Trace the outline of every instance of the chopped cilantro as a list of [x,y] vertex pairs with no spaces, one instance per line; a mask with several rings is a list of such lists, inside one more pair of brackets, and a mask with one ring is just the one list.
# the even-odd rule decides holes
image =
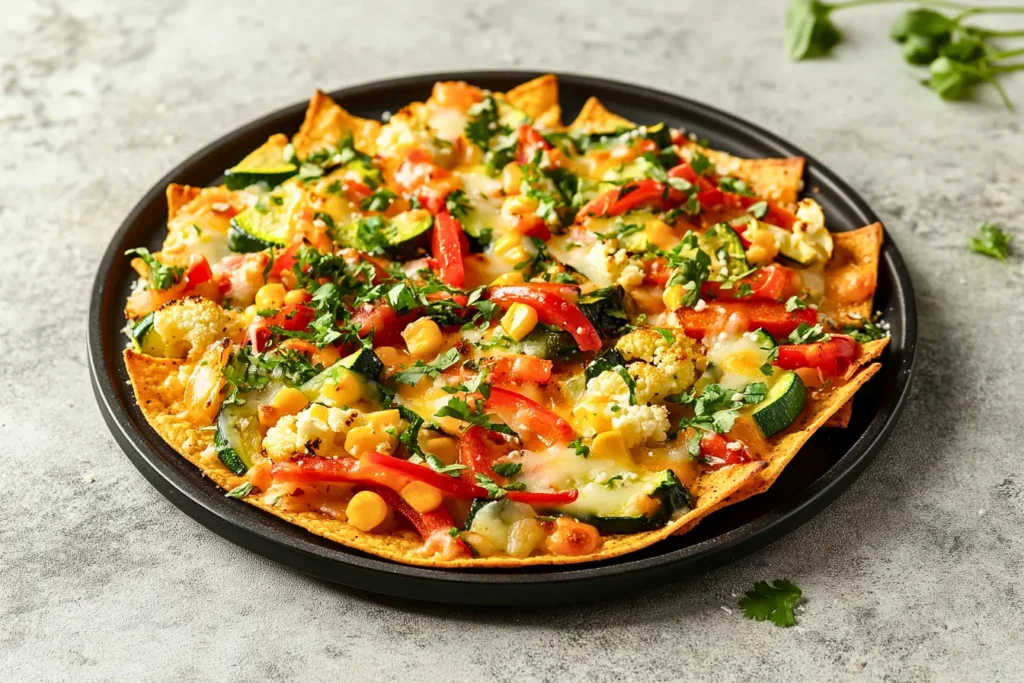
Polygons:
[[497,474],[504,477],[510,477],[514,476],[520,472],[522,468],[522,463],[513,463],[505,462],[503,463],[495,463],[492,467],[493,471]]
[[881,327],[875,323],[865,321],[860,327],[848,326],[844,326],[843,333],[849,335],[856,341],[861,344],[884,338],[889,334]]
[[136,248],[125,251],[125,255],[136,255],[145,263],[149,270],[149,282],[153,289],[160,290],[167,290],[180,282],[185,270],[183,267],[166,264],[160,261],[146,248]]
[[[719,179],[719,186],[723,191],[735,194],[754,197],[756,195],[751,187],[744,180],[726,176]],[[767,212],[767,206],[764,211]]]
[[248,495],[254,486],[249,482],[244,482],[244,483],[234,488],[224,495],[227,497],[241,499]]
[[831,340],[831,335],[824,333],[822,326],[820,324],[810,325],[805,322],[801,322],[795,330],[788,337],[789,342],[793,344],[807,344]]
[[464,399],[454,396],[435,413],[435,417],[451,417],[488,430],[515,437],[518,435],[507,425],[503,423],[491,421],[488,415],[483,412],[483,400],[475,399],[473,407]]
[[797,296],[793,295],[785,302],[785,310],[788,312],[792,312],[796,310],[803,310],[807,308],[807,304]]
[[416,386],[420,380],[427,376],[436,379],[440,373],[454,365],[461,359],[461,355],[456,348],[452,348],[438,356],[433,360],[427,363],[417,359],[414,365],[393,375],[392,380],[411,386]]
[[569,443],[569,447],[574,449],[576,455],[585,459],[589,457],[590,451],[590,447],[583,444],[582,442],[582,438],[579,437]]
[[974,252],[998,259],[1007,264],[1010,243],[1013,238],[994,224],[986,222],[979,227],[977,235],[969,239],[969,246]]
[[364,211],[384,212],[389,208],[393,200],[397,198],[396,193],[386,187],[381,187],[374,191],[372,195],[362,200],[360,207]]
[[791,627],[797,624],[794,608],[796,604],[802,598],[802,590],[790,581],[785,579],[779,579],[772,582],[760,581],[754,584],[753,589],[746,592],[739,602],[739,606],[743,609],[745,617],[752,620],[761,621],[769,620],[776,625],[782,627]]

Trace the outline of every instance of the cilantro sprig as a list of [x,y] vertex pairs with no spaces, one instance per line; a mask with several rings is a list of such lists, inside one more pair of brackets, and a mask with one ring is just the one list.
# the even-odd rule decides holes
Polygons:
[[985,222],[978,229],[977,234],[969,239],[969,246],[972,251],[1000,260],[1004,263],[1008,263],[1008,256],[1012,236],[1006,233],[993,223]]
[[788,579],[778,579],[772,582],[758,581],[739,601],[739,605],[743,610],[744,616],[749,619],[759,621],[769,620],[777,626],[782,627],[791,627],[796,625],[795,605],[802,599],[802,590]]
[[418,359],[414,365],[391,376],[394,381],[412,386],[416,386],[425,376],[435,379],[444,371],[461,361],[461,355],[457,349],[453,347],[444,353],[439,355],[433,360],[426,363]]
[[127,250],[124,255],[137,255],[146,265],[149,270],[148,280],[151,287],[156,290],[166,290],[179,283],[184,274],[184,267],[169,265],[159,261],[147,248],[136,248]]

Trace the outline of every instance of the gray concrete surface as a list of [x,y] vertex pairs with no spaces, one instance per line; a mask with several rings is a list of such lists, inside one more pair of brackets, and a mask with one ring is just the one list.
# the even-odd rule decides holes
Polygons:
[[[1005,112],[990,94],[979,103],[947,105],[917,83],[885,36],[896,8],[865,9],[838,16],[849,37],[836,59],[793,65],[782,56],[782,3],[681,1],[662,11],[655,3],[441,2],[294,2],[201,3],[191,0],[48,2],[3,0],[0,11],[0,449],[0,680],[669,680],[1020,680],[1024,675],[1024,573],[1021,379],[1024,143],[1020,116]],[[106,241],[142,193],[178,160],[254,116],[306,97],[317,86],[329,89],[367,80],[429,70],[509,66],[574,71],[625,79],[695,97],[758,122],[818,156],[856,186],[880,213],[913,270],[921,313],[920,367],[908,411],[875,464],[825,513],[762,552],[697,580],[594,606],[506,611],[431,608],[372,600],[298,575],[224,541],[177,511],[132,468],[102,423],[88,384],[84,334],[88,290]],[[786,630],[742,619],[734,597],[757,580],[789,576],[808,596],[798,628]],[[965,236],[984,220],[1001,222],[1021,242],[1011,269],[965,250]],[[1007,89],[1024,107],[1024,77],[1006,80]]]

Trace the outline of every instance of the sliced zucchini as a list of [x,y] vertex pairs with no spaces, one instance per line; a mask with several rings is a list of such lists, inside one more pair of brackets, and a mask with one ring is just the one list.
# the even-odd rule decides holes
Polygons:
[[[730,276],[737,276],[749,271],[749,266],[745,254],[745,250],[739,235],[726,223],[719,223],[709,228],[698,236],[699,247],[711,257],[711,280],[722,281]],[[721,272],[724,266],[727,272]]]
[[807,395],[806,387],[798,375],[792,371],[785,371],[770,388],[764,400],[752,414],[753,419],[765,436],[769,437],[783,430],[795,421],[800,414],[805,404]]
[[[592,482],[580,488],[580,496],[575,502],[561,508],[561,512],[570,514],[580,521],[594,526],[603,534],[631,534],[663,527],[679,511],[689,510],[692,506],[692,496],[671,469],[645,474],[636,479],[608,483]],[[643,492],[657,504],[649,514],[634,514],[628,506]]]
[[612,338],[620,336],[630,324],[627,309],[632,307],[632,300],[621,285],[615,285],[611,287],[596,290],[581,296],[578,302],[578,307],[596,328],[600,336],[604,338]]
[[571,334],[559,329],[542,325],[538,325],[533,331],[520,341],[511,346],[510,350],[514,352],[529,355],[548,360],[564,359],[578,352],[580,347]]
[[248,392],[240,396],[242,403],[224,404],[217,417],[216,424],[217,430],[214,437],[214,445],[221,461],[236,475],[243,475],[255,462],[262,452],[262,441],[258,413],[259,407],[269,403],[273,397],[284,385],[278,381],[273,381],[261,390]]
[[166,346],[160,334],[156,332],[154,328],[155,312],[150,312],[134,324],[130,334],[133,346],[136,351],[155,357],[164,357],[166,353]]
[[320,397],[321,389],[328,380],[332,380],[336,384],[341,385],[348,382],[356,382],[360,388],[361,402],[374,409],[378,409],[384,405],[386,396],[382,388],[377,382],[346,366],[345,362],[351,358],[350,356],[335,363],[303,384],[299,388],[310,401],[315,401]]
[[384,369],[383,363],[372,349],[364,348],[344,358],[340,361],[343,366],[350,369],[368,379],[375,381],[379,379]]
[[295,205],[301,198],[301,189],[286,187],[262,195],[255,205],[240,213],[231,219],[228,237],[228,245],[234,252],[245,253],[259,251],[275,246],[285,246],[289,241],[291,230],[291,215]]
[[429,234],[433,224],[433,217],[428,210],[417,209],[404,212],[395,216],[388,221],[384,229],[384,236],[387,243],[386,253],[394,258],[401,260],[412,260],[423,253],[429,242]]
[[626,361],[620,352],[616,348],[611,348],[598,355],[592,362],[587,365],[584,371],[584,377],[588,381],[599,375],[608,369],[626,366]]
[[267,142],[244,158],[240,163],[225,172],[225,185],[232,190],[242,189],[263,181],[270,187],[275,187],[297,173],[298,169],[296,165],[285,159],[284,153],[288,143],[288,138],[280,134],[268,138]]

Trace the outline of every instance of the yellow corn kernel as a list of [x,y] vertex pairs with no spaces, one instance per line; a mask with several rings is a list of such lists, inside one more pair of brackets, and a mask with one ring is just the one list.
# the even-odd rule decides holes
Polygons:
[[522,176],[522,168],[518,163],[514,162],[506,165],[502,172],[502,187],[504,194],[510,196],[520,194],[521,190]]
[[280,408],[270,405],[259,405],[257,412],[258,418],[261,429],[265,431],[276,425],[283,413]]
[[538,322],[538,315],[535,309],[531,306],[527,304],[517,302],[512,304],[503,317],[501,321],[501,325],[510,336],[517,341],[520,341],[524,338],[534,329]]
[[534,197],[530,197],[522,195],[515,195],[505,199],[502,206],[502,213],[509,216],[516,216],[520,217],[535,213],[539,205],[539,200]]
[[400,495],[407,502],[418,512],[422,514],[433,510],[439,507],[442,503],[442,493],[436,488],[421,481],[412,481],[402,489]]
[[321,349],[320,349],[313,353],[310,359],[313,363],[328,367],[332,365],[340,359],[340,354],[337,349],[337,348],[331,345],[328,345]]
[[522,244],[522,235],[513,230],[495,241],[493,245],[494,254],[507,263],[513,265],[520,263],[528,259],[528,255]]
[[645,227],[645,233],[648,241],[662,249],[666,250],[672,248],[675,244],[678,241],[669,225],[663,221],[659,220],[654,220],[647,223]]
[[507,286],[524,284],[525,281],[524,277],[520,271],[513,271],[499,276],[492,282],[492,286]]
[[426,452],[434,455],[446,465],[454,464],[458,459],[458,449],[457,442],[452,437],[435,437],[429,439],[423,444],[423,448]]
[[284,414],[296,414],[305,408],[309,403],[308,399],[300,390],[290,387],[285,387],[276,393],[271,401],[271,405],[278,409]]
[[367,532],[381,524],[387,516],[389,507],[380,495],[372,491],[365,490],[357,493],[350,500],[346,508],[346,516],[349,523],[361,531]]
[[365,415],[366,423],[379,433],[389,433],[386,428],[391,427],[396,433],[399,428],[401,419],[400,412],[396,409],[390,409],[369,413]]
[[310,407],[308,412],[311,418],[325,423],[328,421],[329,409],[328,407],[322,404],[315,404]]
[[372,452],[383,452],[390,453],[397,443],[397,439],[391,435],[374,430],[372,426],[364,425],[352,429],[346,434],[345,443],[345,450],[355,457]]
[[361,388],[357,380],[353,377],[347,374],[339,380],[328,379],[322,386],[320,392],[323,397],[329,399],[337,406],[350,406],[358,402],[362,396]]
[[254,304],[246,307],[243,313],[245,318],[246,322],[251,324],[257,316],[257,306]]
[[626,442],[620,430],[613,430],[599,433],[594,439],[591,448],[592,455],[596,458],[623,459],[630,457],[630,452]]
[[429,360],[435,357],[443,344],[443,339],[441,331],[437,323],[428,318],[420,318],[407,326],[403,332],[403,336],[410,354],[421,360]]
[[257,291],[255,299],[255,304],[258,310],[277,309],[281,308],[284,304],[286,292],[284,286],[278,283],[264,285]]
[[305,303],[311,300],[311,295],[304,289],[295,289],[287,292],[284,296],[284,303],[287,305],[291,305]]
[[682,307],[682,303],[686,292],[682,285],[677,284],[666,288],[663,294],[663,301],[666,307],[670,311],[675,311]]

